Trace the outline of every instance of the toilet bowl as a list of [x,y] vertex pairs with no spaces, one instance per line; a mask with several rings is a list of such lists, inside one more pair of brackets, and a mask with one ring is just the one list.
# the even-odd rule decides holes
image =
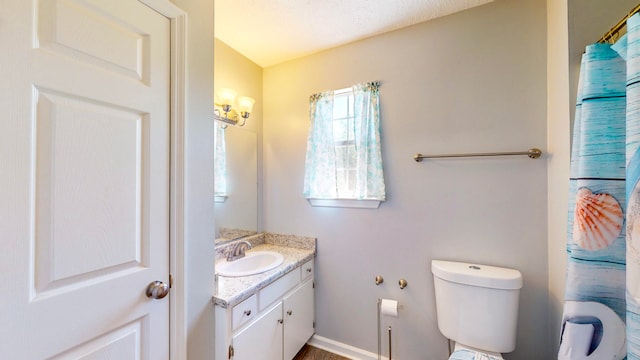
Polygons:
[[504,360],[501,354],[497,353],[488,353],[485,351],[456,343],[454,350],[448,360]]
[[562,324],[562,334],[560,347],[557,360],[574,360],[581,359],[606,360],[623,359],[627,354],[626,347],[625,324],[613,310],[602,303],[594,302],[566,301],[564,307],[564,312]]

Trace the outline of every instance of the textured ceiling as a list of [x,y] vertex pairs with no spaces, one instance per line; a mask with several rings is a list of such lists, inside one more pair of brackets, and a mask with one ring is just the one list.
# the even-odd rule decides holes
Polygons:
[[259,65],[265,67],[365,38],[440,17],[473,7],[482,5],[494,0],[215,0],[215,33],[217,38],[244,55]]

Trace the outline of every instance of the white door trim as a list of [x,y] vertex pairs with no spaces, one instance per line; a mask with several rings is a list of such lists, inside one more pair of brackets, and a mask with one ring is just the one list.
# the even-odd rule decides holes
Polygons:
[[171,111],[170,115],[171,129],[170,180],[170,269],[173,279],[173,284],[170,294],[170,360],[187,360],[187,344],[185,274],[184,217],[184,156],[185,152],[184,143],[184,123],[186,111],[186,43],[187,25],[186,13],[168,0],[138,0],[171,20],[171,62],[170,91]]

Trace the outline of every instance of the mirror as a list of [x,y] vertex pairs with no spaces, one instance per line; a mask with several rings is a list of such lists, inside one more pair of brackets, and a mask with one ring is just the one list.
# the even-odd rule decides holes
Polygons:
[[[226,173],[226,196],[216,196],[215,211],[216,237],[216,243],[220,243],[257,233],[257,195],[258,177],[257,133],[244,127],[228,126],[223,130],[224,134]],[[216,151],[215,156],[222,156],[221,151]]]

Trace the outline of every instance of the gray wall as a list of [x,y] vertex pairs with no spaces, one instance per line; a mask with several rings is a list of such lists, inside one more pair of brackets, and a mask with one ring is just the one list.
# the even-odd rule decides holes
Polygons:
[[[318,237],[316,304],[317,334],[347,344],[376,353],[376,299],[395,298],[403,305],[399,318],[389,323],[394,327],[394,357],[401,359],[444,359],[447,354],[447,342],[437,329],[430,260],[435,259],[459,260],[517,268],[524,274],[517,349],[507,359],[552,359],[554,351],[548,347],[547,194],[546,162],[523,157],[432,160],[417,164],[411,158],[415,152],[434,153],[526,150],[531,147],[546,148],[546,16],[544,0],[498,0],[487,5],[265,69],[264,74],[264,230]],[[313,208],[301,197],[308,124],[308,95],[371,80],[381,80],[383,152],[388,199],[378,210]],[[406,278],[410,286],[401,291],[396,284],[399,278]],[[380,273],[387,281],[376,287],[373,278]]]

